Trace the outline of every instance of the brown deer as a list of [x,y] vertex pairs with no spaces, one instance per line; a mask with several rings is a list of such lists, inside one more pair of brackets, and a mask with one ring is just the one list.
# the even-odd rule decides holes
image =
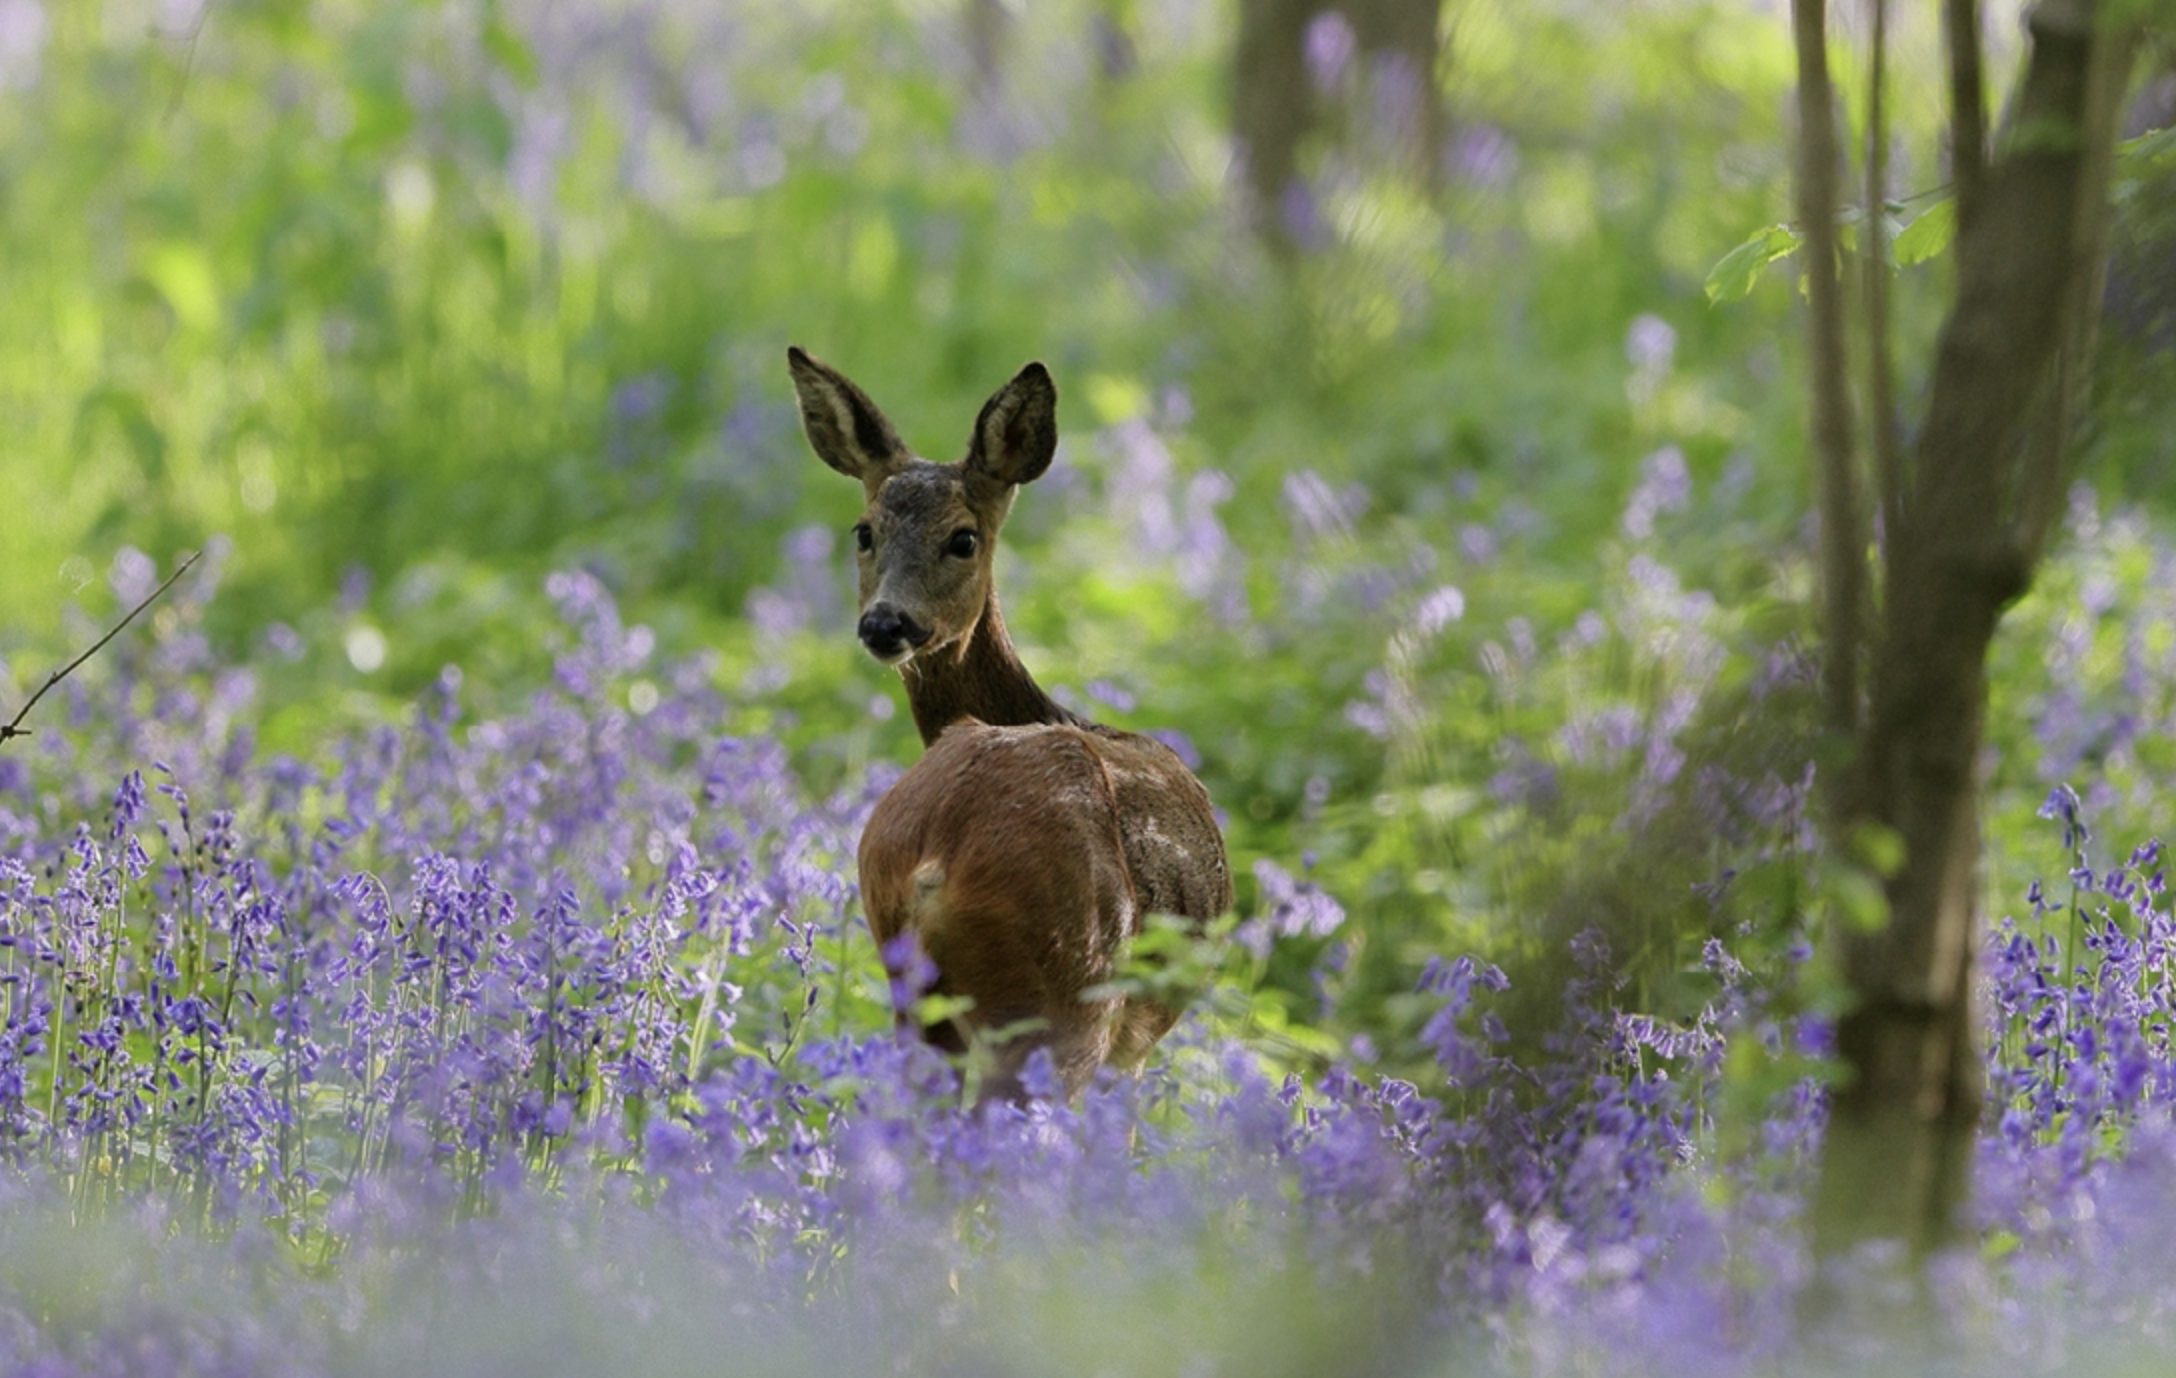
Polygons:
[[788,356],[806,433],[819,459],[863,485],[867,507],[853,528],[859,575],[861,641],[871,655],[900,672],[926,752],[876,806],[859,845],[860,892],[880,946],[911,933],[938,971],[933,993],[970,999],[966,1014],[924,1031],[937,1046],[961,1053],[975,1036],[1033,1023],[999,1047],[982,1095],[1020,1098],[1022,1069],[1035,1049],[1047,1048],[1067,1096],[1075,1095],[1101,1065],[1135,1066],[1176,1021],[1176,1010],[1146,999],[1092,999],[1150,913],[1204,921],[1225,912],[1233,898],[1226,853],[1207,793],[1172,750],[1155,740],[1093,723],[1052,701],[1020,663],[1001,616],[992,576],[995,542],[1019,486],[1042,476],[1054,458],[1056,390],[1045,367],[1032,362],[982,406],[962,461],[944,465],[914,457],[866,393],[797,347]]

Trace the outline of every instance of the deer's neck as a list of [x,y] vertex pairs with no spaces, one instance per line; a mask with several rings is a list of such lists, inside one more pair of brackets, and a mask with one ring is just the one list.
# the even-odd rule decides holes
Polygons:
[[993,590],[973,632],[964,641],[926,656],[918,655],[900,668],[914,718],[926,747],[949,725],[970,716],[997,727],[1049,723],[1078,723],[1082,720],[1046,695],[1022,664],[1010,640]]

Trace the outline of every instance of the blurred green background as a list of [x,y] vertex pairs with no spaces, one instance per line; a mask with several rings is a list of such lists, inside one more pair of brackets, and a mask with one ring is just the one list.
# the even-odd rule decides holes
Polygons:
[[[1710,304],[1709,271],[1750,233],[1789,219],[1791,51],[1783,7],[1744,0],[1372,0],[1340,9],[1275,0],[867,0],[783,5],[666,0],[0,1],[0,461],[15,514],[0,530],[0,687],[25,691],[156,566],[211,544],[204,634],[258,676],[264,745],[299,753],[337,726],[389,716],[451,662],[483,709],[550,671],[549,570],[591,568],[673,656],[700,653],[742,706],[723,730],[782,734],[819,783],[917,752],[895,682],[855,646],[844,534],[860,499],[801,443],[782,354],[797,342],[855,376],[926,455],[956,458],[978,403],[1028,357],[1048,361],[1062,391],[1059,464],[1018,504],[998,567],[1011,621],[1045,684],[1116,722],[1183,731],[1230,822],[1235,859],[1313,878],[1366,920],[1347,929],[1353,1018],[1381,1028],[1419,957],[1459,941],[1500,948],[1603,921],[1660,1004],[1707,930],[1744,921],[1701,887],[1787,856],[1813,739],[1803,698],[1808,490],[1794,260]],[[2093,571],[2061,565],[2023,611],[1998,670],[1996,840],[2024,826],[2047,770],[2028,742],[2045,704],[2044,649]],[[2147,498],[2170,464],[2159,315],[2111,329],[2111,390],[2086,471],[2101,488]],[[1895,17],[1897,224],[1941,186],[1939,53],[1925,6]],[[1940,255],[1897,277],[1903,394],[1915,399],[1948,284]],[[2072,683],[2087,696],[2123,669],[2087,627]],[[1857,8],[1843,6],[1836,41],[1845,95],[1858,110]],[[2153,556],[2116,552],[2118,602],[2151,596]],[[2153,744],[2112,766],[2141,801],[2162,776]],[[2016,7],[1987,6],[1998,59],[2016,52]],[[1788,909],[1796,871],[1748,893]],[[1316,998],[1290,958],[1294,1019]],[[1380,38],[1423,14],[1423,41]]]
[[[1370,519],[1446,523],[1477,502],[1454,483],[1522,490],[1567,561],[1610,526],[1647,449],[1676,442],[1702,478],[1745,451],[1794,488],[1790,304],[1779,283],[1737,310],[1710,312],[1697,287],[1719,253],[1785,210],[1787,43],[1777,18],[1749,5],[1458,6],[1443,20],[1441,193],[1431,202],[1359,93],[1303,147],[1309,246],[1280,262],[1247,231],[1230,125],[1237,7],[1218,5],[28,4],[10,0],[0,128],[9,470],[42,500],[6,553],[10,621],[42,631],[121,543],[163,556],[220,532],[233,540],[223,630],[295,615],[358,569],[394,585],[426,566],[433,600],[499,574],[524,590],[555,563],[593,562],[624,592],[730,616],[779,565],[781,535],[808,520],[836,526],[853,503],[797,444],[779,356],[792,340],[840,363],[893,411],[920,449],[950,459],[979,400],[1027,356],[1046,357],[1064,386],[1073,467],[1107,472],[1112,427],[1161,419],[1182,470],[1216,467],[1236,485],[1219,513],[1250,551],[1285,526],[1278,493],[1294,472],[1367,485]],[[1676,366],[1635,397],[1627,331],[1646,313],[1674,331]],[[402,626],[387,673],[411,676],[460,640],[429,620]],[[1061,524],[1046,510],[1012,544],[1039,554]]]

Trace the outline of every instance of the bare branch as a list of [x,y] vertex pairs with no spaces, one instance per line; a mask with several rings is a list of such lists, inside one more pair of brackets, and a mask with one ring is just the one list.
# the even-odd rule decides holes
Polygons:
[[65,665],[51,673],[44,682],[23,705],[11,721],[0,726],[0,744],[18,737],[31,735],[31,731],[20,726],[28,714],[46,694],[110,642],[197,563],[203,553],[199,551],[188,556],[165,580],[94,644]]

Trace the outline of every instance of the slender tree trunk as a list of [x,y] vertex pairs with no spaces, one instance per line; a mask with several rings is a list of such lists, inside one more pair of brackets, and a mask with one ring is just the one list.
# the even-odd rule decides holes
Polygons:
[[[2082,198],[2074,209],[2068,299],[2062,306],[2063,329],[2052,384],[2035,420],[2034,436],[2025,469],[2020,519],[2021,544],[2029,561],[2038,561],[2063,503],[2071,472],[2067,457],[2076,423],[2078,404],[2095,356],[2109,267],[2112,208],[2107,194]],[[2134,44],[2113,39],[2095,45],[2088,76],[2082,175],[2085,185],[2107,187],[2112,180],[2114,158]]]
[[1867,565],[1848,386],[1843,289],[1838,274],[1836,121],[1827,61],[1826,16],[1824,0],[1793,0],[1792,10],[1798,63],[1799,209],[1806,254],[1813,435],[1816,450],[1824,600],[1824,696],[1828,729],[1844,741],[1856,732],[1859,712],[1859,669]]
[[1904,481],[1896,423],[1889,318],[1889,250],[1887,236],[1888,172],[1888,134],[1886,119],[1887,0],[1870,0],[1869,85],[1867,120],[1865,251],[1862,256],[1867,347],[1867,404],[1884,548],[1893,541],[1900,527]]
[[1986,654],[2004,608],[2026,589],[2040,545],[2028,500],[2061,450],[2035,442],[2036,417],[2057,395],[2060,360],[2077,338],[2085,234],[2105,205],[2112,122],[2095,116],[2100,83],[2119,79],[2114,45],[2090,0],[2043,0],[2031,15],[2031,53],[1999,157],[1989,165],[1958,242],[1956,300],[1943,330],[1901,529],[1888,554],[1885,604],[1851,818],[1885,824],[1904,840],[1904,863],[1887,882],[1888,926],[1846,940],[1844,965],[1857,1004],[1839,1023],[1839,1049],[1851,1075],[1834,1093],[1816,1209],[1817,1240],[1829,1250],[1872,1237],[1897,1238],[1921,1253],[1948,1238],[1965,1191],[1981,1100],[1972,979],[1977,947],[1977,773],[1986,698]]
[[1282,251],[1293,247],[1292,201],[1298,182],[1301,144],[1324,123],[1324,102],[1313,86],[1306,52],[1310,26],[1325,13],[1342,12],[1350,26],[1357,57],[1374,89],[1377,107],[1367,117],[1386,116],[1398,123],[1388,131],[1419,181],[1433,189],[1439,182],[1448,121],[1440,93],[1442,0],[1242,0],[1232,74],[1233,130],[1243,168],[1250,220],[1267,243]]
[[1944,0],[1944,31],[1948,54],[1952,120],[1952,167],[1960,226],[1975,206],[1986,157],[1986,122],[1982,59],[1982,41],[1977,0]]
[[1233,128],[1243,172],[1249,218],[1258,234],[1273,248],[1287,251],[1293,244],[1287,201],[1297,175],[1299,145],[1314,120],[1314,102],[1309,88],[1304,51],[1306,30],[1314,11],[1313,0],[1242,0],[1233,71]]
[[[1351,18],[1360,52],[1368,63],[1370,79],[1379,84],[1395,82],[1407,88],[1399,93],[1409,105],[1391,112],[1404,126],[1390,131],[1416,179],[1432,190],[1441,186],[1447,123],[1438,72],[1444,56],[1441,0],[1347,0],[1342,6],[1322,5],[1322,9],[1343,8]],[[1385,90],[1377,99],[1394,94]]]

